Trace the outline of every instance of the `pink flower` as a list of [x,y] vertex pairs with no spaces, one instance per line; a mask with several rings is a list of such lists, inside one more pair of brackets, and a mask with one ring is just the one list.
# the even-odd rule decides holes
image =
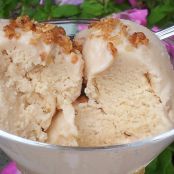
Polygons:
[[88,25],[86,24],[78,24],[77,26],[77,30],[80,31],[84,30],[88,28]]
[[160,28],[157,26],[153,26],[151,30],[154,32],[156,32],[160,31]]
[[123,19],[127,19],[135,22],[142,25],[146,26],[147,22],[147,20],[148,10],[146,9],[133,9],[129,10],[122,12],[114,14],[111,16]]
[[174,66],[174,44],[170,43],[166,41],[165,41],[163,42],[167,49],[169,54],[171,57],[171,61]]
[[40,5],[44,5],[44,0],[40,0],[39,3]]
[[138,3],[137,0],[129,0],[129,4],[130,3],[132,7],[136,7]]
[[0,174],[20,174],[22,173],[18,170],[15,162],[11,162],[7,165],[6,165],[2,171],[0,171]]

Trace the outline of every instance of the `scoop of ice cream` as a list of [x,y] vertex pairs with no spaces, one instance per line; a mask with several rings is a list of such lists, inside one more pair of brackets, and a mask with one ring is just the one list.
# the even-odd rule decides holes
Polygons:
[[[68,111],[72,106],[72,102],[80,95],[82,79],[83,61],[81,58],[81,54],[77,51],[73,51],[72,42],[65,34],[63,29],[54,25],[48,24],[40,24],[30,20],[28,17],[20,17],[12,21],[3,21],[0,25],[0,36],[1,40],[0,45],[0,108],[1,112],[0,117],[0,129],[10,132],[23,137],[44,142],[47,140],[47,135],[46,131],[49,127],[53,116],[57,113],[56,109],[62,109],[66,118],[69,115]],[[74,124],[69,124],[70,130],[76,130],[71,132],[72,136],[77,136],[76,128]],[[73,123],[74,116],[71,115],[69,119],[69,123]]]
[[55,144],[69,146],[78,146],[77,140],[77,136],[78,134],[77,129],[75,125],[75,113],[74,108],[75,107],[71,106],[67,109],[66,107],[65,109],[62,113],[62,111],[60,111],[56,114],[55,114],[53,118],[52,123],[47,132],[48,134],[48,138],[47,142],[51,144]]
[[[138,140],[153,136],[159,134],[160,132],[164,132],[171,128],[171,126],[165,118],[162,111],[158,111],[159,107],[153,110],[146,105],[142,105],[140,104],[136,106],[127,104],[123,104],[118,107],[114,114],[103,111],[105,110],[97,104],[92,102],[86,102],[82,103],[75,104],[75,108],[76,114],[75,121],[78,131],[78,137],[77,141],[80,146],[89,146],[87,147],[104,146],[128,143]],[[153,103],[153,107],[157,107],[154,105]],[[155,102],[154,100],[150,103]],[[146,97],[144,101],[147,99]],[[134,102],[137,103],[137,101]]]
[[[92,106],[87,103],[81,106],[76,106],[78,115],[76,122],[79,132],[79,141],[82,146],[108,145],[118,143],[123,143],[159,134],[173,128],[174,102],[174,72],[167,52],[158,38],[151,31],[144,27],[129,21],[114,19],[104,19],[91,25],[88,30],[76,36],[75,42],[81,43],[82,53],[85,63],[85,74],[87,81],[87,86],[85,91],[90,103],[93,102]],[[93,106],[97,104],[97,108]],[[91,140],[89,142],[87,136]]]
[[[174,72],[167,52],[157,37],[149,30],[130,21],[114,19],[102,19],[101,21],[91,24],[88,30],[78,33],[73,44],[62,28],[49,24],[40,24],[31,20],[27,17],[20,17],[15,20],[11,21],[6,20],[0,21],[0,108],[1,112],[0,117],[0,129],[30,139],[48,143],[69,146],[100,146],[111,145],[130,142],[147,137],[159,134],[173,128],[174,102]],[[83,88],[82,87],[82,81],[84,75]],[[82,66],[85,61],[85,67]]]

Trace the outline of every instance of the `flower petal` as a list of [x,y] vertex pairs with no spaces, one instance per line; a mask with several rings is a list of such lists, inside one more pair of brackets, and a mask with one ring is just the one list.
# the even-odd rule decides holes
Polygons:
[[132,10],[128,10],[123,12],[113,14],[112,16],[115,17],[123,19],[127,19],[138,23],[139,24],[146,26],[147,22],[147,20],[148,10],[146,9],[130,9]]
[[20,174],[22,173],[18,170],[15,162],[10,162],[10,163],[6,165],[0,173],[3,174]]
[[154,32],[156,32],[160,31],[160,28],[157,26],[153,26],[151,30]]
[[136,7],[138,3],[138,1],[136,0],[129,0],[129,4],[130,3],[132,7]]

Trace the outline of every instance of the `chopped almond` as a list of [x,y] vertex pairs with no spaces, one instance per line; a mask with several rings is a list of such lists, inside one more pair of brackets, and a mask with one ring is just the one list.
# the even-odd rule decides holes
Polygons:
[[73,49],[76,50],[80,51],[81,54],[82,52],[82,48],[83,48],[81,43],[77,41],[73,41]]
[[141,43],[143,45],[147,45],[149,43],[149,39],[147,38],[143,32],[137,32],[133,33],[130,37],[129,35],[129,40],[131,44],[135,47],[138,47]]
[[93,23],[89,25],[89,28],[92,28],[100,30],[104,32],[109,33],[113,31],[118,23],[121,21],[118,19],[108,18],[110,19],[103,19],[99,21]]
[[12,26],[8,25],[6,25],[3,29],[5,33],[5,36],[9,39],[13,39],[11,38],[15,37],[15,30]]
[[71,61],[74,65],[75,64],[78,62],[78,56],[74,54],[71,58]]
[[120,23],[120,34],[124,36],[128,36],[128,30],[127,32],[128,26],[123,24],[124,23]]
[[112,42],[108,42],[108,47],[111,52],[111,53],[113,56],[114,58],[116,56],[117,52],[117,50],[114,46]]
[[[31,19],[27,16],[21,16],[23,17],[19,17],[15,20],[11,20],[9,25],[4,26],[4,28],[5,36],[9,38],[10,39],[14,38],[17,39],[21,36],[21,33],[17,33],[14,29],[19,28],[23,31],[31,31],[35,32],[34,37],[33,39],[32,37],[30,43],[36,45],[39,40],[42,40],[44,43],[49,44],[54,44],[58,45],[63,48],[64,52],[67,53],[71,52],[73,48],[72,43],[72,42],[69,37],[67,37],[64,29],[55,25],[49,24],[40,24],[36,22],[29,20]],[[39,34],[39,39],[38,37]]]

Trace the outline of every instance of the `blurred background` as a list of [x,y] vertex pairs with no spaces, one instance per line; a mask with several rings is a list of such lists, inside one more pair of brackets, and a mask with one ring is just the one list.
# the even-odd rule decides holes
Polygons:
[[[69,18],[78,19],[101,18],[110,15],[113,17],[115,17],[132,20],[151,29],[152,31],[156,32],[166,27],[174,25],[174,0],[39,0],[0,0],[0,18],[14,18],[21,15],[27,15],[36,20],[41,21],[53,20]],[[172,144],[153,161],[146,167],[145,174],[174,174],[174,144]],[[0,150],[0,174],[17,174],[17,170],[14,162],[10,162],[10,159]],[[174,56],[174,44],[171,42],[164,42],[171,56],[172,63]],[[83,28],[83,26],[80,27]]]

